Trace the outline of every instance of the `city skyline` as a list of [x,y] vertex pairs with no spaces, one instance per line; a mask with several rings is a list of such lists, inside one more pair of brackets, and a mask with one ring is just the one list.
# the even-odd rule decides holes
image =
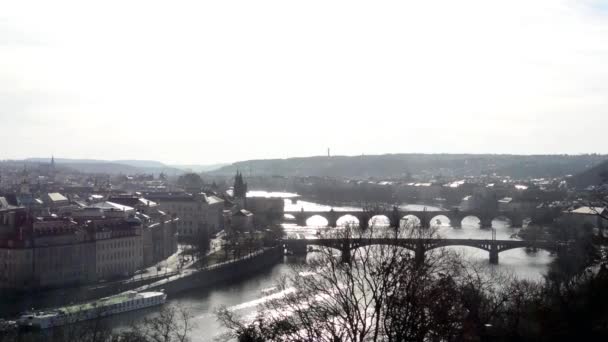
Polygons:
[[379,6],[344,1],[295,3],[274,1],[226,3],[186,2],[169,6],[137,1],[92,5],[64,0],[51,3],[30,1],[0,5],[0,61],[5,67],[0,72],[0,115],[5,141],[13,142],[0,159],[54,156],[111,160],[129,159],[158,160],[170,164],[210,164],[255,159],[324,155],[328,146],[337,155],[400,153],[474,153],[551,154],[608,153],[608,143],[603,137],[608,119],[608,44],[608,7],[604,1],[514,1],[499,4],[480,1],[421,3],[386,2]]

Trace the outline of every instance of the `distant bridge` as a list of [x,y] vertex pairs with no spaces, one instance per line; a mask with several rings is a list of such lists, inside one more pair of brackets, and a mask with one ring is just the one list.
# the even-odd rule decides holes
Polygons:
[[438,216],[444,216],[448,218],[452,227],[459,228],[462,226],[462,220],[467,217],[475,217],[480,220],[480,228],[491,228],[493,219],[502,218],[509,220],[511,226],[518,227],[523,226],[524,221],[535,216],[538,212],[508,211],[469,211],[449,210],[429,211],[431,210],[415,211],[404,211],[394,207],[392,211],[373,213],[362,210],[356,210],[344,211],[332,209],[328,211],[285,211],[284,213],[294,216],[297,224],[301,226],[305,226],[307,220],[314,216],[320,216],[324,218],[328,221],[328,227],[337,227],[339,219],[347,215],[356,217],[359,223],[362,228],[367,228],[372,217],[379,216],[383,216],[387,218],[391,227],[399,227],[401,220],[415,217],[420,220],[421,227],[426,228],[430,228]]
[[329,238],[327,239],[286,239],[282,241],[284,248],[296,254],[306,254],[308,250],[308,246],[312,245],[333,248],[341,251],[343,261],[350,262],[351,256],[351,250],[365,246],[376,245],[389,245],[402,247],[415,252],[415,258],[420,261],[424,260],[424,252],[441,247],[456,246],[464,246],[477,248],[489,252],[489,260],[491,264],[498,264],[499,258],[499,253],[509,250],[519,248],[527,248],[542,249],[552,251],[556,251],[566,244],[546,241],[501,240],[461,239],[421,238],[367,238],[351,239]]

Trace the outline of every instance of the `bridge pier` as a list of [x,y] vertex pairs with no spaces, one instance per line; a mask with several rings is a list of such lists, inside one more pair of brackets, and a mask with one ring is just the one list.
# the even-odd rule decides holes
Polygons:
[[391,214],[387,217],[389,217],[390,224],[390,228],[398,229],[400,227],[401,215],[397,206],[393,206],[393,208]]
[[492,224],[493,218],[483,217],[485,218],[480,218],[480,228],[485,229],[487,229],[492,228]]
[[493,265],[498,265],[499,261],[499,257],[498,248],[496,244],[492,244],[490,248],[489,255],[489,263]]
[[362,213],[356,216],[359,222],[359,228],[362,230],[366,230],[368,227],[369,229],[369,220],[370,218],[368,214],[366,213]]
[[425,215],[426,216],[424,216],[420,218],[420,222],[421,228],[426,229],[427,229],[431,228],[432,224],[431,220]]
[[420,266],[424,264],[425,258],[425,250],[424,246],[420,243],[416,245],[415,250],[414,261],[416,266]]
[[511,227],[517,228],[522,227],[523,227],[523,217],[511,217],[510,219],[511,223]]
[[291,252],[295,255],[302,256],[302,255],[306,255],[308,251],[308,247],[307,244],[303,243],[298,243],[296,244],[291,244],[286,246],[286,249]]
[[453,228],[462,228],[462,218],[458,217],[451,216],[453,217],[448,217],[450,221],[450,226]]
[[333,208],[332,208],[329,213],[329,214],[327,218],[328,222],[328,226],[332,228],[336,228],[337,226],[337,215]]
[[351,252],[350,245],[349,243],[345,241],[342,245],[341,252],[341,262],[344,263],[351,264],[352,260],[351,259]]
[[299,226],[306,226],[306,216],[304,212],[303,208],[302,208],[299,214],[294,215],[296,218],[296,224]]

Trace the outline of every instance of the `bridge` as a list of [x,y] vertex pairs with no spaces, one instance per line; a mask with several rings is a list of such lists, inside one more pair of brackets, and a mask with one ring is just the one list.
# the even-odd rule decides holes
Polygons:
[[313,245],[333,248],[341,251],[343,261],[350,262],[351,258],[351,250],[358,248],[373,245],[387,245],[398,246],[415,252],[415,259],[419,262],[423,261],[425,252],[436,248],[454,246],[464,246],[477,248],[489,252],[489,262],[492,264],[498,264],[499,258],[499,253],[509,250],[519,248],[527,248],[542,249],[552,251],[556,251],[565,245],[564,244],[546,241],[501,240],[463,239],[419,238],[359,238],[355,239],[337,238],[328,238],[324,239],[288,239],[282,240],[283,247],[287,250],[299,255],[308,253],[308,247]]
[[307,220],[314,216],[320,216],[324,218],[328,221],[328,227],[336,227],[339,219],[347,215],[353,216],[357,218],[360,227],[367,228],[372,217],[383,216],[387,218],[391,227],[400,227],[400,222],[404,219],[411,219],[415,216],[420,222],[420,226],[424,228],[429,228],[438,216],[444,216],[448,218],[452,227],[457,228],[461,228],[463,219],[467,217],[475,217],[480,220],[480,228],[491,228],[493,219],[502,218],[509,220],[512,227],[519,227],[523,226],[524,220],[532,218],[537,213],[533,213],[520,211],[469,211],[451,210],[429,211],[425,210],[421,211],[406,211],[393,207],[392,211],[376,213],[372,213],[363,210],[353,211],[344,211],[332,209],[328,211],[304,211],[303,209],[299,211],[285,211],[284,213],[294,216],[297,224],[301,226],[305,226]]

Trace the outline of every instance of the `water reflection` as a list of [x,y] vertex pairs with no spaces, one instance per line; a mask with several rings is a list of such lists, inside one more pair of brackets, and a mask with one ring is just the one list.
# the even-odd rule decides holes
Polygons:
[[[290,272],[290,266],[305,263],[307,258],[291,257],[286,257],[284,262],[254,276],[234,281],[209,289],[194,290],[169,299],[168,305],[179,305],[190,309],[194,316],[193,322],[195,326],[191,336],[193,342],[211,342],[225,332],[216,319],[213,311],[221,305],[235,309],[241,316],[250,317],[256,313],[258,305],[277,295],[263,290],[274,286],[276,281]],[[521,278],[540,280],[553,258],[548,252],[541,250],[532,253],[522,249],[515,249],[503,252],[499,256],[499,265],[490,266],[488,262],[488,252],[470,247],[446,247],[459,253],[470,262],[487,267],[492,271],[507,272]],[[466,217],[462,222],[462,228],[451,228],[448,217],[438,216],[432,220],[432,226],[440,237],[462,239],[491,239],[491,230],[479,229],[479,219],[475,217]],[[338,228],[327,228],[328,221],[320,216],[313,216],[307,222],[307,226],[301,227],[292,223],[283,225],[289,238],[312,239]],[[292,200],[295,194],[282,193],[276,196],[285,198],[285,211],[330,211],[332,206],[299,200]],[[511,228],[507,221],[495,220],[493,224],[498,239],[514,239],[519,228]],[[390,229],[387,216],[379,215],[370,219],[370,224],[379,229]],[[400,210],[419,211],[438,211],[442,208],[411,204],[400,206]],[[405,228],[420,225],[420,220],[414,216],[406,216],[401,222],[400,227]],[[132,319],[141,318],[140,312],[118,317],[116,326],[128,324]],[[338,219],[337,224],[343,227],[350,223],[358,223],[357,217],[350,215],[344,215]],[[345,207],[333,207],[335,211],[355,211],[361,208]],[[314,258],[314,253],[309,253],[308,258]]]
[[[196,327],[193,336],[193,341],[211,341],[223,331],[213,314],[213,309],[221,305],[236,308],[239,314],[250,317],[255,314],[257,305],[273,294],[266,295],[263,290],[273,286],[276,280],[289,273],[291,265],[304,263],[307,259],[287,256],[285,263],[277,265],[270,270],[244,280],[212,290],[202,290],[185,294],[171,300],[171,305],[179,304],[189,306],[194,310]],[[540,280],[547,269],[548,264],[554,259],[549,252],[541,250],[532,253],[522,249],[514,249],[500,253],[499,265],[490,266],[488,262],[488,252],[470,247],[446,247],[459,253],[470,262],[487,267],[492,271],[507,272],[521,278]],[[479,228],[479,219],[475,217],[467,217],[462,220],[462,228],[451,228],[448,217],[438,216],[431,222],[439,237],[465,239],[491,239],[491,230]],[[283,225],[288,237],[304,239],[318,238],[318,234],[325,234],[337,228],[328,228],[326,219],[320,216],[313,216],[307,222],[307,226],[302,227],[292,223]],[[285,196],[285,211],[328,211],[333,208],[336,212],[362,210],[355,207],[336,207],[300,200],[294,200],[295,196]],[[510,228],[508,221],[496,220],[493,223],[498,239],[513,239],[519,228]],[[409,204],[400,206],[401,211],[442,211],[442,208],[424,205]],[[389,221],[386,216],[382,215],[371,218],[369,223],[380,229],[388,229]],[[399,226],[403,228],[420,225],[420,220],[414,216],[406,216]],[[357,218],[351,215],[344,215],[338,219],[337,224],[342,227],[350,223],[358,223]],[[314,253],[308,253],[307,258],[314,258]]]
[[341,217],[337,220],[337,225],[341,227],[352,225],[359,225],[359,219],[356,217],[352,215],[348,215],[348,214]]
[[327,227],[329,223],[327,219],[322,216],[318,215],[314,215],[306,220],[306,223],[308,227],[314,228],[318,228]]

